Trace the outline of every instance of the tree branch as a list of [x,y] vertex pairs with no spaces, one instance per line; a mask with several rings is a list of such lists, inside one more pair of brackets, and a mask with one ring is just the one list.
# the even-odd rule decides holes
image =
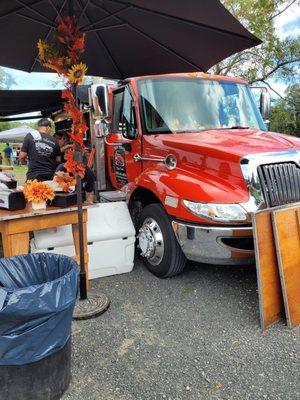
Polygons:
[[270,77],[273,74],[279,69],[284,66],[290,64],[300,61],[300,58],[299,58],[291,60],[282,62],[278,64],[270,71],[261,77],[256,79],[249,83],[251,83],[251,84],[256,82],[263,81]]
[[275,89],[271,87],[271,85],[267,82],[263,80],[260,81],[267,85],[270,89],[271,90],[278,96],[282,99],[284,99],[284,97],[279,94]]
[[284,9],[280,11],[276,14],[270,17],[270,19],[273,19],[280,15],[284,12],[293,4],[298,0],[292,0]]

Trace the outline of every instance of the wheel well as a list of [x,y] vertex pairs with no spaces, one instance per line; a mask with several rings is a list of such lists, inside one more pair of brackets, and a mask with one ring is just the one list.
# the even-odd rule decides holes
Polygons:
[[160,203],[160,201],[158,197],[151,191],[148,189],[143,188],[139,187],[133,193],[130,198],[130,200],[129,204],[133,202],[140,201],[143,206],[144,207],[149,204],[154,203]]
[[141,212],[144,207],[150,204],[157,203],[161,203],[159,199],[153,192],[148,189],[140,187],[139,186],[132,194],[130,198],[129,205],[129,210],[135,226],[137,226],[139,218]]

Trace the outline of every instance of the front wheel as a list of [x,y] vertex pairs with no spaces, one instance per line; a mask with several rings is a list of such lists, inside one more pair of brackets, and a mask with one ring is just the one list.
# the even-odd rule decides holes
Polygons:
[[185,267],[186,259],[177,241],[167,214],[164,209],[160,204],[150,204],[143,209],[140,216],[138,225],[139,229],[138,240],[138,246],[141,250],[141,254],[148,269],[155,275],[161,278],[171,277],[181,273]]

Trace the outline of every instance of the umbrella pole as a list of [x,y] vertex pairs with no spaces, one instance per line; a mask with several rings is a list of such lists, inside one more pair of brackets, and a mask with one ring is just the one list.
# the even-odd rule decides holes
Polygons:
[[80,267],[80,300],[86,300],[87,298],[87,284],[86,280],[85,261],[84,247],[83,224],[83,220],[82,197],[82,182],[81,177],[77,176],[77,205],[78,225],[79,233]]
[[[110,299],[105,294],[94,291],[87,293],[87,279],[85,267],[85,254],[84,243],[83,220],[82,188],[82,179],[78,174],[76,178],[77,188],[77,210],[78,220],[79,242],[79,254],[80,258],[79,262],[80,272],[79,289],[80,295],[79,299],[76,303],[73,315],[73,319],[78,320],[90,319],[98,316],[105,312],[108,308],[110,304]],[[83,161],[80,145],[77,142],[74,153],[74,158],[78,163],[82,163]],[[76,86],[74,85],[72,89],[74,96],[76,96]]]
[[[98,316],[105,312],[108,308],[110,304],[110,300],[105,294],[94,291],[87,293],[87,283],[85,267],[84,239],[83,224],[82,192],[82,180],[78,175],[76,179],[77,183],[77,208],[79,236],[79,244],[80,266],[80,277],[79,286],[80,294],[79,301],[76,302],[73,319],[78,320],[93,318]],[[81,152],[77,150],[74,155],[76,160],[81,163],[82,157]]]

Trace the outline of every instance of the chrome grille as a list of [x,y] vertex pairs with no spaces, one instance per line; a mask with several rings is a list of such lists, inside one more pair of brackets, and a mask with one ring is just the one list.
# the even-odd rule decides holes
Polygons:
[[258,166],[258,174],[265,200],[268,207],[272,207],[300,201],[300,168],[296,163],[290,162],[262,165]]

